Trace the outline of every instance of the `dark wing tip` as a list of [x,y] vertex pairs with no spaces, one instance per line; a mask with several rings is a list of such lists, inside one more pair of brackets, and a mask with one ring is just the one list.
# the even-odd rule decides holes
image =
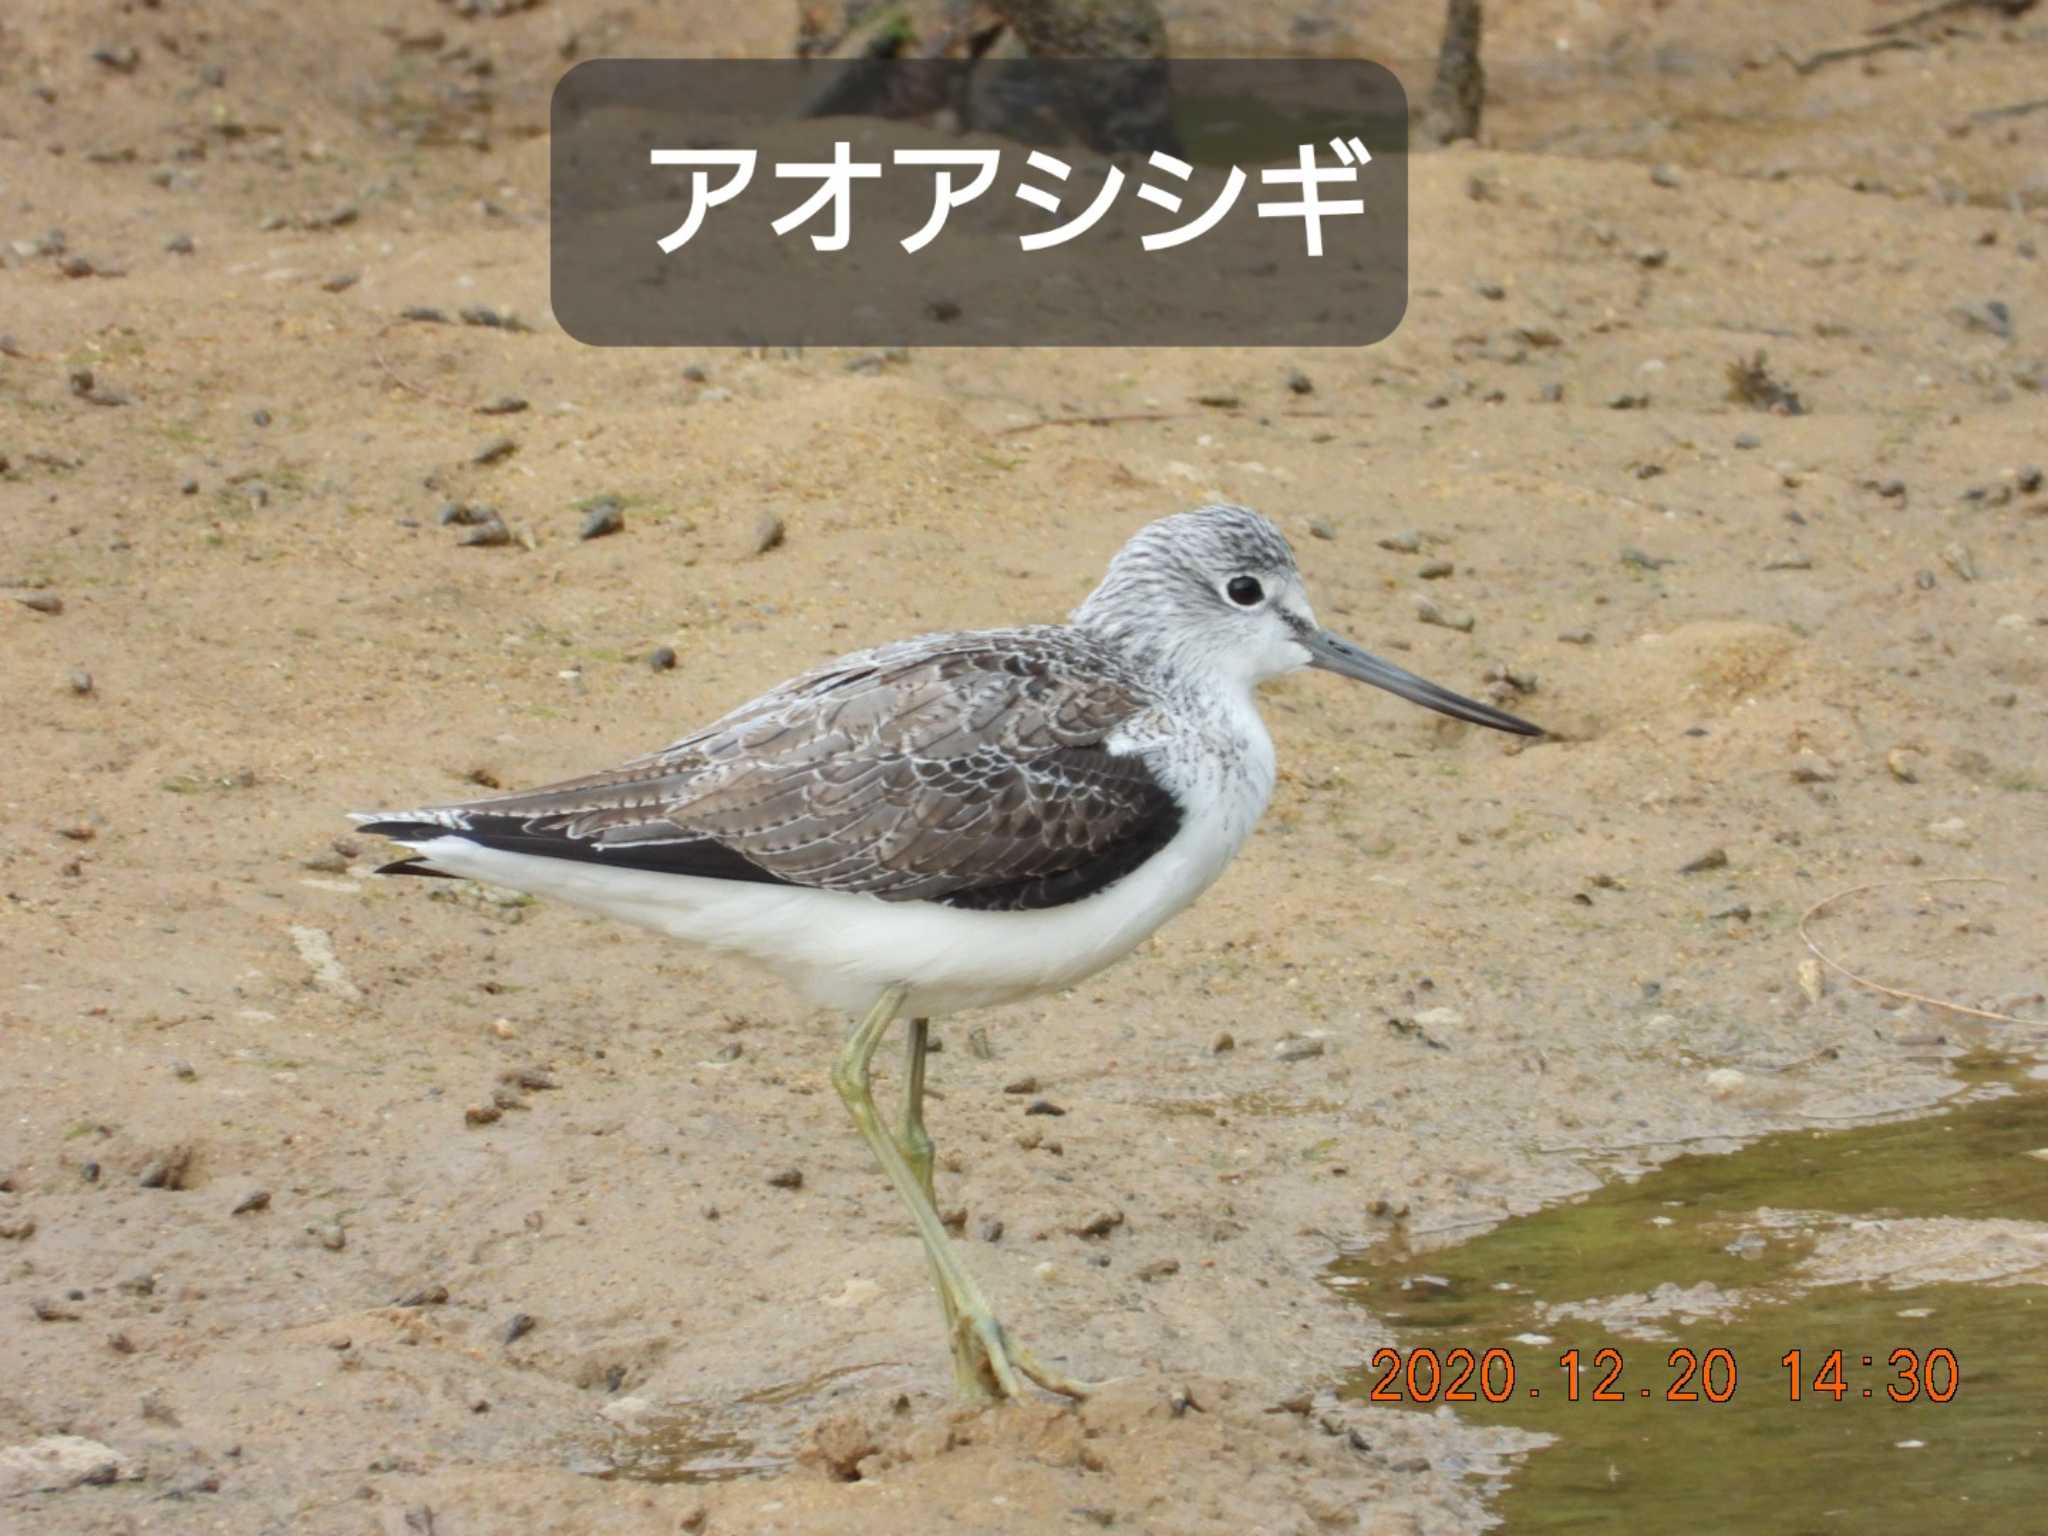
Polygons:
[[433,822],[400,818],[359,822],[356,829],[360,833],[378,835],[402,842],[426,840],[450,834],[451,828]]
[[379,875],[406,875],[452,879],[457,877],[428,865],[424,856],[418,855],[379,866],[373,873]]

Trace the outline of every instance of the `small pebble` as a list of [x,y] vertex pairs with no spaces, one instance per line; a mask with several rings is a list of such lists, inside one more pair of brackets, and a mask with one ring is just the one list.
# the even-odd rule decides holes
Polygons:
[[1327,541],[1336,541],[1337,535],[1335,527],[1325,519],[1315,518],[1309,522],[1309,531],[1313,537]]
[[1220,1055],[1234,1051],[1236,1044],[1234,1035],[1228,1029],[1218,1033],[1212,1042],[1211,1049],[1212,1054]]
[[1662,268],[1667,262],[1669,253],[1666,248],[1659,246],[1645,246],[1637,249],[1634,254],[1634,260],[1645,269],[1652,270]]
[[1476,622],[1475,616],[1470,613],[1446,613],[1439,605],[1429,598],[1418,595],[1414,598],[1418,622],[1470,633],[1474,629]]
[[494,513],[474,527],[458,541],[458,545],[470,547],[496,547],[511,544],[512,538],[510,530],[501,517]]
[[1500,301],[1505,299],[1506,291],[1503,285],[1497,282],[1483,281],[1475,285],[1475,291],[1481,297],[1490,301]]
[[673,648],[666,645],[655,647],[646,657],[646,664],[653,670],[659,672],[674,669],[677,664],[677,654]]
[[2028,466],[2020,471],[2016,479],[2016,485],[2019,491],[2025,494],[2032,494],[2040,490],[2044,482],[2044,470],[2038,466]]
[[181,495],[189,496],[196,495],[200,488],[199,481],[195,478],[189,477],[180,483],[179,490]]
[[1744,432],[1737,435],[1733,444],[1737,450],[1748,451],[1757,449],[1762,446],[1762,440],[1760,436],[1751,432]]
[[1049,1100],[1039,1099],[1030,1104],[1025,1111],[1026,1116],[1048,1116],[1059,1117],[1067,1114],[1066,1110]]
[[1772,557],[1763,564],[1762,569],[1766,571],[1805,570],[1811,569],[1812,563],[1810,556],[1801,551],[1794,550]]
[[514,1314],[509,1320],[502,1334],[502,1343],[509,1345],[533,1330],[537,1324],[537,1320],[530,1314],[520,1312]]
[[478,413],[491,416],[517,414],[526,411],[529,407],[529,402],[524,398],[512,395],[504,395],[489,403],[478,407]]
[[249,1193],[234,1205],[230,1214],[236,1216],[266,1210],[271,1203],[271,1195],[268,1190],[258,1189]]
[[1973,582],[1980,577],[1970,550],[1959,541],[1953,541],[1945,546],[1940,552],[1942,558],[1962,581]]
[[190,234],[180,233],[170,238],[165,244],[163,248],[167,253],[185,255],[193,254],[196,248],[193,238]]
[[1181,1267],[1179,1261],[1172,1257],[1147,1262],[1136,1269],[1136,1277],[1143,1282],[1150,1283],[1177,1274]]
[[1611,397],[1607,403],[1610,409],[1619,410],[1644,409],[1649,405],[1649,397],[1646,393],[1636,392],[1621,392]]
[[1727,867],[1729,863],[1729,858],[1724,848],[1716,846],[1679,867],[1678,873],[1686,875],[1710,871]]
[[346,1234],[344,1228],[338,1223],[326,1223],[313,1228],[314,1235],[323,1247],[330,1251],[340,1251],[346,1246]]
[[272,421],[271,413],[266,409],[259,408],[252,413],[250,419],[252,424],[260,428],[268,427]]
[[1002,1092],[1007,1094],[1018,1095],[1034,1094],[1038,1091],[1039,1083],[1035,1076],[1025,1076],[1004,1085]]
[[1326,1053],[1323,1040],[1303,1037],[1295,1037],[1280,1041],[1273,1047],[1273,1054],[1278,1060],[1290,1062],[1319,1057]]
[[1919,776],[1914,759],[1916,755],[1911,749],[1895,748],[1886,754],[1886,765],[1893,778],[1900,782],[1910,784],[1918,782]]
[[518,445],[513,438],[502,436],[491,440],[481,447],[473,457],[472,463],[481,466],[494,464],[510,457],[517,452]]
[[448,323],[447,316],[442,310],[429,306],[408,306],[400,311],[400,320],[421,323],[444,324]]
[[1876,485],[1877,493],[1882,497],[1888,499],[1898,499],[1906,496],[1907,488],[1902,479],[1893,478]]
[[359,280],[359,274],[352,272],[334,273],[322,281],[320,285],[323,291],[330,293],[341,293],[353,287]]
[[1378,547],[1395,552],[1412,554],[1420,551],[1423,536],[1418,531],[1406,530],[1384,536],[1377,541]]
[[1660,188],[1675,189],[1682,185],[1682,176],[1676,167],[1667,163],[1660,163],[1651,170],[1650,177],[1652,183]]
[[1839,775],[1835,764],[1824,756],[1809,754],[1799,758],[1793,766],[1792,776],[1796,783],[1834,783]]
[[1430,561],[1422,566],[1418,573],[1419,578],[1425,580],[1434,580],[1452,576],[1455,571],[1454,562],[1446,559]]
[[592,505],[588,510],[579,531],[579,540],[590,540],[611,535],[622,531],[625,526],[622,507],[616,499],[605,498]]
[[402,1295],[392,1304],[401,1308],[417,1308],[445,1304],[449,1298],[448,1288],[440,1283],[417,1288]]
[[750,542],[751,552],[757,555],[766,553],[782,546],[786,539],[786,525],[780,516],[771,512],[763,512],[756,522]]
[[1565,396],[1564,386],[1560,383],[1552,382],[1544,385],[1539,392],[1538,397],[1539,403],[1561,403]]
[[685,381],[700,384],[707,383],[708,375],[705,369],[699,365],[692,364],[685,367],[682,371],[682,376]]
[[1096,1214],[1080,1226],[1069,1229],[1072,1235],[1084,1238],[1102,1238],[1124,1224],[1125,1218],[1121,1209],[1113,1209]]
[[791,1190],[802,1189],[804,1182],[804,1176],[800,1169],[793,1167],[776,1172],[769,1177],[767,1182],[773,1187]]
[[1625,565],[1644,570],[1654,572],[1666,565],[1674,563],[1669,557],[1659,557],[1653,556],[1633,546],[1623,546],[1619,553],[1619,560]]
[[1560,642],[1577,645],[1589,645],[1594,643],[1595,637],[1594,632],[1589,629],[1581,628],[1560,632],[1557,637]]
[[981,1222],[978,1233],[982,1241],[993,1243],[1001,1240],[1005,1229],[1003,1221],[999,1218],[989,1217]]
[[1313,393],[1315,387],[1309,376],[1299,368],[1289,370],[1286,382],[1288,389],[1297,396],[1305,396]]
[[74,694],[89,695],[94,692],[94,680],[91,673],[82,668],[73,668],[69,675],[69,685]]
[[481,1104],[467,1107],[464,1112],[465,1122],[472,1126],[484,1126],[497,1122],[502,1116],[502,1111],[496,1104]]
[[52,616],[59,615],[64,611],[64,603],[60,596],[50,593],[32,593],[16,599],[21,605],[37,612]]

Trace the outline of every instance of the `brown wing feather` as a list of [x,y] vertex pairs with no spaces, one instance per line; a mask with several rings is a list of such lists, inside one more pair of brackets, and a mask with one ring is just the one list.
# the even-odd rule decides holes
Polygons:
[[657,753],[615,770],[512,795],[419,813],[487,839],[483,826],[514,827],[522,849],[560,839],[560,856],[669,868],[693,845],[738,858],[770,880],[905,900],[923,899],[990,907],[1041,906],[1078,898],[1126,873],[1173,834],[1179,809],[1139,756],[1108,751],[1107,739],[1152,706],[1144,689],[1108,652],[1075,630],[1048,628],[929,638],[849,656],[798,678]]

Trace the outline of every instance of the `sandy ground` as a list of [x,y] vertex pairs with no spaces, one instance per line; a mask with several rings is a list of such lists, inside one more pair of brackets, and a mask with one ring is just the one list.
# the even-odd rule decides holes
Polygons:
[[[1897,1003],[1813,967],[1795,925],[1815,900],[1876,881],[1813,925],[1844,961],[1902,987],[2039,1018],[2048,873],[2048,503],[2030,466],[2048,459],[2048,111],[1973,123],[1970,113],[2038,95],[2048,17],[1963,13],[1906,49],[1795,71],[1903,6],[1678,6],[1538,0],[1496,28],[1487,141],[1413,163],[1413,302],[1397,336],[1366,352],[918,352],[905,359],[590,351],[557,331],[547,309],[545,95],[569,55],[780,51],[792,24],[779,8],[544,6],[495,20],[393,1],[302,13],[28,0],[0,23],[0,679],[7,715],[0,864],[0,1446],[73,1434],[125,1457],[112,1485],[10,1497],[0,1526],[35,1531],[1160,1531],[1469,1531],[1521,1446],[1507,1437],[1330,1396],[1387,1330],[1317,1278],[1341,1247],[1448,1241],[1677,1150],[1940,1101],[1957,1050],[2042,1036]],[[1283,777],[1262,833],[1214,891],[1131,960],[1071,994],[945,1025],[934,1077],[942,1206],[963,1212],[966,1256],[1020,1337],[1108,1389],[1087,1406],[958,1411],[919,1248],[825,1081],[841,1020],[803,1010],[767,980],[573,912],[368,875],[341,814],[540,782],[646,750],[821,656],[912,631],[1062,615],[1143,520],[1216,496],[1258,505],[1294,536],[1324,620],[1456,689],[1500,689],[1555,736],[1526,747],[1313,675],[1269,691]],[[1425,82],[1437,5],[1169,8],[1183,51],[1363,51]],[[1776,415],[1730,398],[1728,366],[1759,351],[1809,412]],[[434,518],[449,499],[495,503],[519,538],[474,549]],[[581,543],[579,499],[622,497],[624,532]],[[724,1464],[760,1475],[713,1483],[593,1476]],[[1419,624],[1419,595],[1472,628]],[[531,329],[461,324],[481,304]]]

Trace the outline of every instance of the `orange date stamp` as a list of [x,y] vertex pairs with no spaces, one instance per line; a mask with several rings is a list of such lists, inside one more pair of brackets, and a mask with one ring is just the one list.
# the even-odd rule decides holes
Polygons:
[[[1365,1398],[1372,1403],[1506,1403],[1517,1398],[1541,1399],[1547,1392],[1568,1402],[1614,1403],[1640,1401],[1729,1403],[1735,1396],[1742,1377],[1735,1353],[1726,1347],[1672,1348],[1654,1385],[1630,1379],[1622,1350],[1607,1346],[1587,1355],[1573,1347],[1546,1361],[1541,1381],[1521,1367],[1513,1351],[1499,1345],[1477,1352],[1461,1346],[1440,1352],[1432,1347],[1378,1349],[1368,1363],[1372,1379]],[[1885,1358],[1833,1348],[1811,1355],[1794,1347],[1777,1361],[1791,1403],[1811,1398],[1947,1403],[1960,1389],[1963,1373],[1952,1349],[1936,1347],[1924,1350],[1897,1348]]]

